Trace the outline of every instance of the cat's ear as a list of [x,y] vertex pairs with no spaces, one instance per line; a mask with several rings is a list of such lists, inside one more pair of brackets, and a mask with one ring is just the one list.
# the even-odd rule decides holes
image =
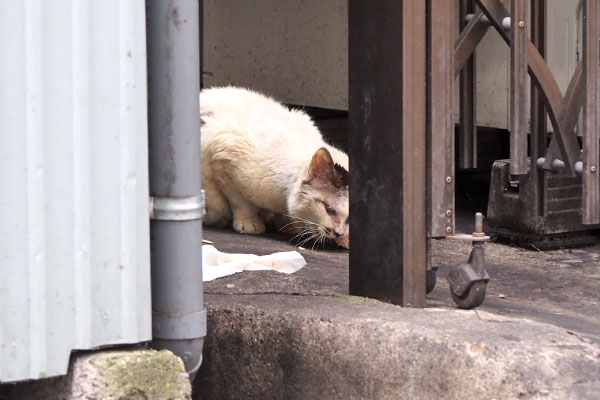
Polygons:
[[308,175],[308,181],[319,180],[329,182],[333,181],[335,175],[334,164],[333,160],[330,153],[326,148],[322,147],[316,151],[312,158],[309,168]]

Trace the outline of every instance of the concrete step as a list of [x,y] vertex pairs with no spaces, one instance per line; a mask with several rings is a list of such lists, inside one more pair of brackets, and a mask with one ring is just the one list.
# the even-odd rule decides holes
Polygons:
[[597,399],[600,394],[600,346],[556,326],[517,318],[502,317],[483,311],[466,311],[439,309],[418,310],[401,308],[362,298],[349,297],[250,295],[242,299],[224,295],[210,297],[209,316],[209,330],[205,344],[205,361],[194,385],[198,399],[468,399],[473,398],[498,399],[527,398],[582,399]]
[[[459,244],[434,244],[434,260],[441,266],[438,287],[428,299],[429,309],[408,309],[372,300],[347,295],[347,252],[301,250],[309,265],[296,274],[288,276],[271,272],[249,272],[220,279],[207,284],[208,331],[205,343],[204,362],[194,385],[194,399],[494,399],[600,399],[600,344],[596,309],[599,293],[589,297],[588,289],[594,287],[594,280],[581,280],[587,270],[579,263],[576,271],[564,276],[565,289],[550,294],[534,290],[555,283],[540,264],[586,258],[586,253],[524,253],[520,250],[494,244],[489,245],[490,274],[492,278],[485,304],[475,311],[458,310],[450,303],[442,273],[447,266],[464,260],[468,254]],[[288,244],[277,239],[237,236],[209,230],[205,234],[221,251],[265,253],[290,249]],[[590,260],[595,260],[595,249],[589,249]],[[577,277],[579,284],[569,286]]]

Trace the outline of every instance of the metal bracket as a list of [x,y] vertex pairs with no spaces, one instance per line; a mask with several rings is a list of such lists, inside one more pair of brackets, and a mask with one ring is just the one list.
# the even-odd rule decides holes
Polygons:
[[187,340],[200,338],[206,336],[207,324],[207,317],[206,310],[187,314],[170,314],[153,311],[152,316],[153,332],[153,336],[157,338],[173,340]]
[[450,235],[446,236],[447,239],[456,240],[467,242],[485,242],[490,240],[490,236],[485,235],[483,236],[475,236],[471,234],[467,234],[459,233],[458,234]]
[[204,189],[199,196],[195,196],[179,198],[157,197],[150,197],[150,219],[163,220],[180,221],[202,219],[205,214],[205,198]]

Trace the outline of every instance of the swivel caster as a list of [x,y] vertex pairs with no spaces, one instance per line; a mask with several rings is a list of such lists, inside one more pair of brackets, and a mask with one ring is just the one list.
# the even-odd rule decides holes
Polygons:
[[472,309],[477,307],[482,304],[485,298],[487,282],[483,281],[474,282],[474,283],[462,296],[456,295],[451,288],[451,295],[453,300],[458,307],[462,309]]
[[473,247],[467,263],[458,265],[451,268],[448,275],[451,297],[460,309],[472,309],[481,305],[485,298],[487,283],[490,277],[485,269],[485,261],[484,242],[490,239],[482,231],[482,213],[476,213],[476,231],[471,235],[459,235],[449,236],[448,238],[471,241]]
[[432,269],[426,271],[426,294],[428,294],[433,291],[436,285],[436,275],[438,267],[436,266],[437,267],[432,267]]

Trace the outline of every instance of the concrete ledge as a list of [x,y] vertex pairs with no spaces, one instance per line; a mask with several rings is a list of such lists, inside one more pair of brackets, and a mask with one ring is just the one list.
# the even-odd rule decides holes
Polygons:
[[464,399],[472,398],[499,399],[519,398],[594,399],[600,392],[600,346],[577,334],[556,326],[517,318],[508,318],[485,312],[438,309],[415,310],[401,308],[362,298],[348,297],[261,295],[213,295],[207,300],[209,317],[203,364],[194,385],[196,399]]
[[129,351],[105,351],[77,354],[72,357],[68,375],[63,377],[16,384],[0,385],[0,400],[17,399],[87,399],[119,400],[164,399],[191,399],[191,386],[182,360],[169,351],[139,350]]

